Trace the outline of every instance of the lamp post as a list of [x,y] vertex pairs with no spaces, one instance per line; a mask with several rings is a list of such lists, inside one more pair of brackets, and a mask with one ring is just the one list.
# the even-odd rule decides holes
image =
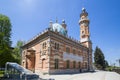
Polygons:
[[118,62],[120,68],[120,59],[115,60]]

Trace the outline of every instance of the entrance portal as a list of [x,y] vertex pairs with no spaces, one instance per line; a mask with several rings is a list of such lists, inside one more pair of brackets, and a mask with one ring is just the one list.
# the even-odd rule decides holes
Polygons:
[[35,66],[35,50],[27,50],[26,61],[26,68],[34,72]]

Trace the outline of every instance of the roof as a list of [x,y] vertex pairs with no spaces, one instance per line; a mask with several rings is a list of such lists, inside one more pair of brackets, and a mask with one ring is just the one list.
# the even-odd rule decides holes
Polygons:
[[55,32],[59,32],[61,34],[65,36],[67,35],[67,31],[63,26],[58,23],[55,23],[51,25],[50,29]]
[[[41,32],[37,35],[31,39],[20,48],[24,48],[28,46],[29,45],[33,44],[33,43],[37,41],[35,40],[39,40],[43,38],[47,38],[46,37],[45,35],[50,36],[52,34],[54,34],[60,36],[64,39],[71,41],[72,41],[73,44],[73,42],[79,45],[85,47],[83,48],[88,48],[84,46],[80,43],[81,42],[77,40],[72,37],[67,35],[65,36],[59,33],[54,31],[49,28],[48,28],[46,29],[45,30]],[[54,35],[54,37],[55,37],[55,36]]]

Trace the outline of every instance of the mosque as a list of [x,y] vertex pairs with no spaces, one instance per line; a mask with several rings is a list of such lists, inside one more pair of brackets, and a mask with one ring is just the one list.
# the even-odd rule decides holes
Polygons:
[[49,28],[35,36],[34,38],[30,40],[25,44],[22,47],[22,66],[34,72],[39,74],[40,73],[48,74],[65,73],[76,73],[80,71],[87,71],[92,70],[92,43],[90,39],[90,35],[89,26],[90,21],[88,18],[88,14],[85,8],[83,8],[81,13],[80,16],[79,24],[80,28],[80,39],[79,41],[74,39],[74,38],[68,36],[67,31],[67,25],[65,22],[65,20],[64,19],[60,25],[57,21],[55,23],[51,22],[49,24]]

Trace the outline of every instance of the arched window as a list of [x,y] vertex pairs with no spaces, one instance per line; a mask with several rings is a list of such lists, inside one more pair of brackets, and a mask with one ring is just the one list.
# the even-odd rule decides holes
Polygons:
[[76,52],[74,48],[73,50],[73,54],[76,54]]
[[44,48],[46,49],[46,41],[44,44]]
[[55,48],[56,50],[56,46],[57,46],[55,42]]
[[84,34],[84,31],[82,31],[82,34]]
[[45,69],[46,65],[45,67],[46,63],[46,60],[44,59],[42,59],[42,69]]
[[59,50],[59,42],[57,45],[57,50]]
[[77,62],[73,61],[73,68],[76,68],[76,63]]
[[70,53],[70,48],[68,47],[66,47],[66,52],[69,53]]
[[78,62],[78,67],[81,68],[81,62]]
[[45,41],[42,45],[43,49],[46,49],[46,43]]
[[80,56],[82,56],[82,50],[80,50]]
[[55,64],[54,65],[55,67],[53,68],[58,69],[59,67],[59,59],[55,59]]
[[55,43],[55,49],[59,50],[59,43]]
[[87,68],[87,62],[85,62],[85,68]]
[[70,67],[70,61],[68,59],[66,62],[66,68],[69,69]]

